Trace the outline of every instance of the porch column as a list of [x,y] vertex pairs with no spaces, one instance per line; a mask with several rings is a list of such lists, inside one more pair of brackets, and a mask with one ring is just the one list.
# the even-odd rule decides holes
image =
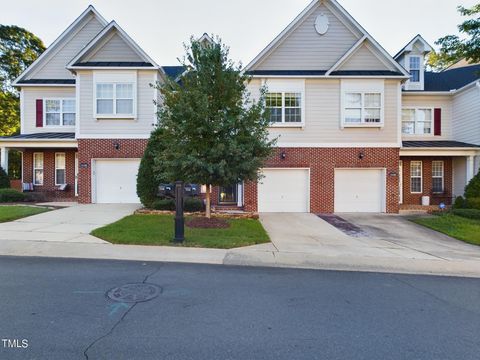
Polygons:
[[241,207],[242,205],[243,207],[243,182],[238,184],[237,185],[237,206]]
[[474,156],[471,155],[466,158],[466,184],[468,184],[473,177],[474,175]]
[[8,174],[8,148],[4,147],[1,147],[0,150],[0,167],[4,169],[7,174]]

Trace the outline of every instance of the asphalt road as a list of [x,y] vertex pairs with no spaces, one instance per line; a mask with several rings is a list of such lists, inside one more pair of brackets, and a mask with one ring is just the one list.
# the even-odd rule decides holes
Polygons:
[[[416,276],[384,274],[277,269],[113,261],[0,257],[0,359],[209,359],[369,359],[463,359],[480,359],[480,279]],[[151,301],[133,304],[113,302],[104,295],[109,290],[122,284],[143,282],[160,285],[162,293]]]

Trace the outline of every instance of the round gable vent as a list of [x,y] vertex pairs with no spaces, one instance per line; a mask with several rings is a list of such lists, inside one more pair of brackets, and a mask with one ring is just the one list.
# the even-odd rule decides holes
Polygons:
[[327,15],[326,16],[323,12],[316,17],[315,24],[315,29],[318,34],[323,35],[328,31],[329,25],[329,21]]

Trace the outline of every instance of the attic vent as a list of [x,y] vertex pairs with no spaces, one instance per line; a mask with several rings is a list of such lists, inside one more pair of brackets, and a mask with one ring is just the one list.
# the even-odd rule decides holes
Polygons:
[[329,25],[329,20],[326,14],[322,13],[321,13],[316,17],[315,24],[315,29],[318,34],[323,35],[328,31]]

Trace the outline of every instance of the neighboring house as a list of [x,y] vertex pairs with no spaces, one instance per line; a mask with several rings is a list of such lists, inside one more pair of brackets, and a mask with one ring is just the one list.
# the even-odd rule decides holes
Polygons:
[[[234,184],[214,190],[215,202],[241,207],[248,211],[299,212],[398,212],[400,206],[420,205],[422,196],[429,196],[432,203],[450,203],[453,196],[463,194],[463,187],[478,169],[477,159],[480,154],[480,65],[458,66],[439,73],[426,72],[424,68],[425,57],[432,48],[419,34],[393,58],[334,0],[315,0],[246,67],[253,78],[248,87],[255,97],[263,84],[268,87],[266,102],[272,117],[271,137],[278,137],[278,148],[263,170],[264,177],[257,183]],[[80,203],[99,202],[138,202],[135,190],[138,165],[156,118],[156,109],[153,102],[159,95],[149,84],[182,74],[183,68],[176,66],[159,67],[115,22],[108,23],[90,6],[15,82],[21,92],[21,135],[0,139],[3,164],[8,160],[8,149],[20,149],[23,153],[23,183],[33,183],[34,192],[42,192],[51,198],[78,199]]]

